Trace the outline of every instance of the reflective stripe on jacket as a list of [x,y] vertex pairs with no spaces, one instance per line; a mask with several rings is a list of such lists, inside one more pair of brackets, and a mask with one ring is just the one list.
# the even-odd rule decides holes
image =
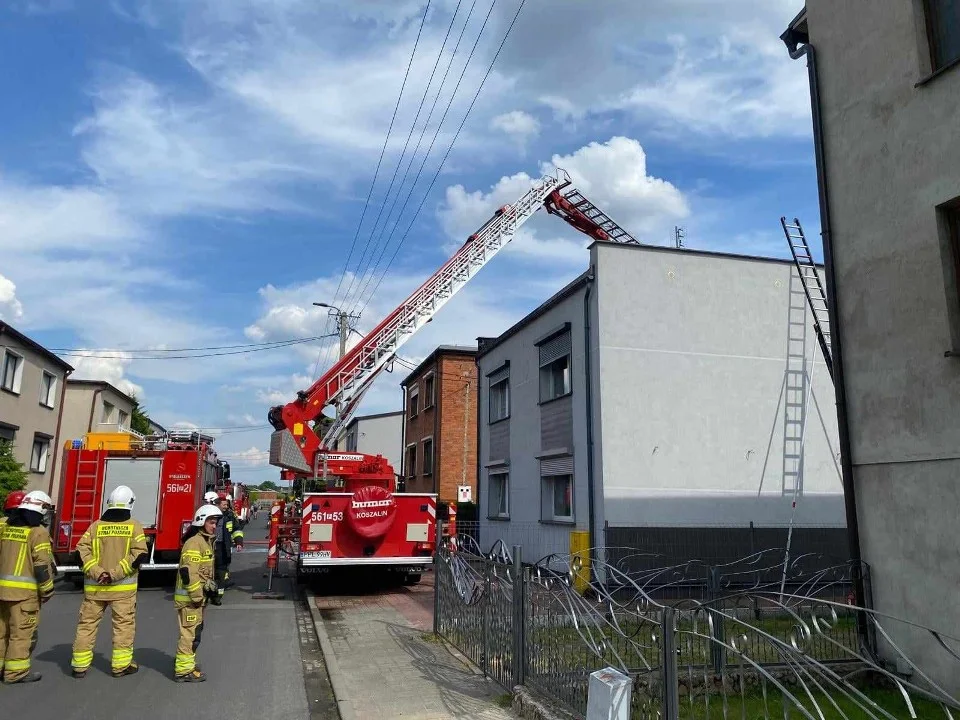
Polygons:
[[214,576],[214,566],[212,538],[198,532],[186,541],[182,549],[174,597],[177,607],[194,606],[201,606],[204,601],[204,584],[208,581],[212,581]]
[[[117,522],[101,520],[94,521],[83,535],[77,546],[84,574],[84,591],[86,596],[102,600],[118,599],[128,597],[136,593],[138,584],[138,559],[147,554],[146,536],[140,523],[133,519]],[[98,579],[103,572],[110,575],[109,584],[99,584]]]
[[47,530],[43,527],[10,526],[8,522],[0,530],[0,600],[9,601],[20,601],[36,597],[47,597],[53,594],[53,583],[54,571],[51,540]]

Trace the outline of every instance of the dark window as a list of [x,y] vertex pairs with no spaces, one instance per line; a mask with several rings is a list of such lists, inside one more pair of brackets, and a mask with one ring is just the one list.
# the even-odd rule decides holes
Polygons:
[[0,385],[4,389],[14,393],[19,393],[22,375],[23,358],[8,350],[5,352],[2,370],[2,377],[0,377]]
[[41,473],[45,472],[50,448],[50,441],[47,437],[36,436],[33,443],[30,466],[30,470],[34,472]]
[[489,500],[488,517],[493,518],[509,518],[509,474],[506,472],[495,472],[491,471],[489,474]]
[[415,389],[410,393],[408,402],[409,406],[409,417],[412,418],[416,417],[419,411],[419,393],[418,389]]
[[951,207],[945,211],[950,241],[950,248],[952,256],[954,275],[955,274],[957,295],[956,300],[958,305],[957,309],[960,310],[960,204]]
[[570,362],[569,354],[555,360],[545,365],[540,368],[540,397],[542,403],[571,393]]
[[434,406],[435,401],[435,379],[433,375],[431,375],[424,380],[424,409]]
[[423,441],[423,475],[431,475],[433,472],[434,460],[433,439],[431,438]]
[[925,8],[928,40],[929,44],[933,71],[939,70],[955,62],[960,60],[960,2],[956,0],[925,0]]
[[546,476],[542,476],[544,506],[543,519],[549,521],[573,521],[573,478],[570,474]]
[[489,393],[489,422],[493,423],[508,417],[510,413],[509,392],[509,377],[504,379],[490,386]]
[[409,478],[415,478],[417,475],[417,469],[416,465],[417,455],[416,450],[417,448],[415,443],[407,448],[406,476]]

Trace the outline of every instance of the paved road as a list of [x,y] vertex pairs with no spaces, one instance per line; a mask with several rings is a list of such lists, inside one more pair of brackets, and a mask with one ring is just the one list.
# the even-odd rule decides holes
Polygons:
[[[72,679],[69,666],[73,637],[81,595],[68,584],[58,583],[56,596],[42,609],[38,647],[34,655],[34,668],[43,673],[43,680],[36,684],[0,687],[0,706],[9,709],[22,708],[32,716],[72,720],[129,720],[133,718],[220,720],[227,718],[272,718],[277,720],[338,719],[332,693],[304,600],[291,596],[291,586],[282,581],[274,588],[287,592],[286,600],[254,600],[251,593],[264,589],[265,546],[249,545],[246,552],[235,554],[231,575],[238,585],[228,590],[223,607],[209,607],[198,659],[209,679],[203,684],[175,684],[172,676],[178,629],[171,588],[144,580],[138,598],[138,618],[135,657],[141,669],[137,675],[116,679],[109,675],[109,617],[101,625],[93,667],[84,680]],[[249,541],[265,537],[265,519],[259,519],[244,531]]]

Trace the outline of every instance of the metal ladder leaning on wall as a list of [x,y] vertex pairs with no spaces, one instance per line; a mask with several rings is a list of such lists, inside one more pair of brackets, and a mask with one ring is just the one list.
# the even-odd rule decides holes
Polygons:
[[785,217],[781,217],[780,221],[794,261],[802,282],[805,295],[813,313],[814,326],[828,372],[833,380],[833,370],[830,328],[826,295],[806,238],[799,220],[795,217],[792,224],[788,224]]

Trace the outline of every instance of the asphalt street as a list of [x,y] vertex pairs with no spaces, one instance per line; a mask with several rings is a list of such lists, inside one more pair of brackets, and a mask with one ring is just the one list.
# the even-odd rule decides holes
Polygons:
[[[83,681],[71,677],[70,658],[81,595],[70,583],[58,583],[56,596],[42,608],[34,668],[44,675],[39,683],[0,687],[0,707],[59,720],[128,720],[132,717],[196,720],[255,717],[283,720],[314,718],[337,720],[335,705],[323,661],[304,600],[293,592],[294,586],[286,580],[275,581],[274,589],[286,593],[284,600],[256,600],[253,593],[264,589],[265,546],[248,544],[246,551],[235,554],[230,574],[237,585],[228,590],[222,607],[207,606],[202,643],[196,656],[209,680],[201,684],[177,684],[172,679],[178,628],[172,596],[172,574],[160,582],[142,577],[138,600],[135,658],[141,669],[136,675],[119,678],[110,676],[110,619],[106,615],[100,627],[93,666]],[[247,541],[265,538],[265,515],[244,529]]]

